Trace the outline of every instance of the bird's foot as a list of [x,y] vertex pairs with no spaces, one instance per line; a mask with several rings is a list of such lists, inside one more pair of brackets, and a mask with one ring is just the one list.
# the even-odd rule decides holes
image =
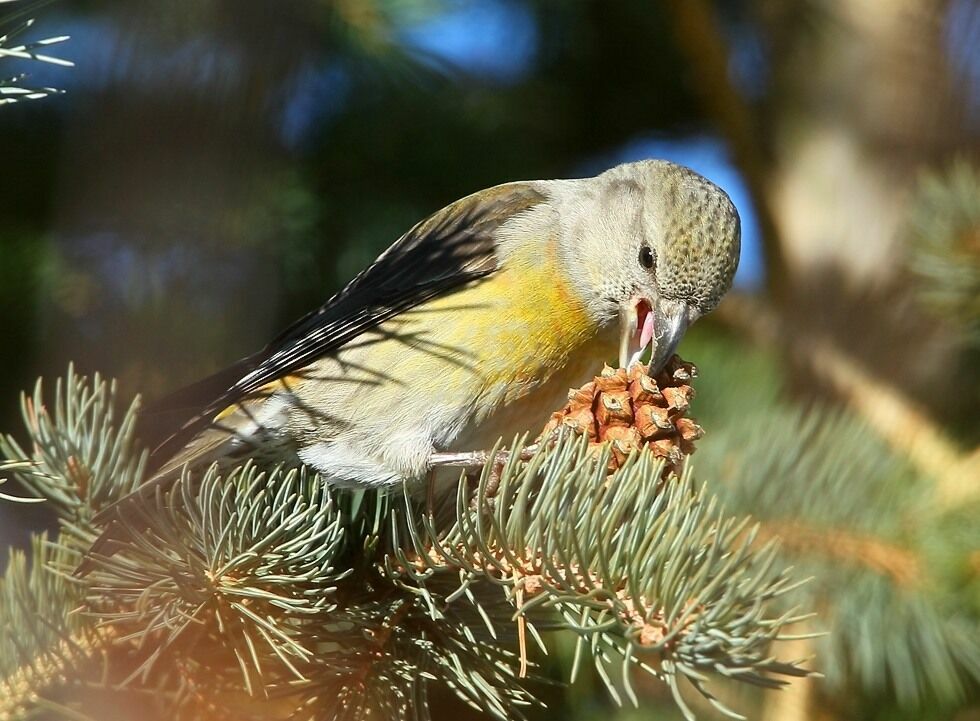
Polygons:
[[[435,453],[430,456],[430,468],[434,469],[440,467],[456,467],[471,470],[482,469],[492,462],[493,463],[485,489],[484,497],[491,498],[495,496],[498,488],[503,468],[514,452],[507,450],[501,450],[494,454],[490,451],[450,452],[443,452]],[[525,461],[529,460],[539,448],[539,444],[532,444],[521,449],[519,453],[520,460]]]

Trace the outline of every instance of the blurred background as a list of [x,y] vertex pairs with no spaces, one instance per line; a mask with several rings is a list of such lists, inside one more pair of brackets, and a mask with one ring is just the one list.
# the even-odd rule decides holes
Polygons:
[[[734,293],[682,344],[681,353],[702,369],[694,412],[706,430],[693,470],[730,508],[761,521],[761,538],[782,537],[782,560],[813,580],[797,594],[802,606],[819,610],[808,630],[830,632],[820,639],[786,641],[779,655],[812,660],[825,677],[767,696],[721,687],[760,719],[980,719],[980,234],[980,5],[974,0],[686,0],[680,3],[639,0],[66,0],[32,6],[37,22],[22,39],[71,35],[48,53],[75,62],[73,69],[0,55],[0,75],[65,90],[65,94],[0,107],[0,430],[20,426],[18,395],[39,377],[61,375],[68,364],[118,378],[124,393],[156,397],[257,349],[294,318],[320,303],[416,221],[460,196],[509,180],[583,176],[639,158],[665,158],[691,166],[729,191],[743,220],[743,255]],[[569,689],[543,688],[549,711],[531,712],[533,719],[680,719],[664,689],[643,678],[640,709],[619,710],[588,676]],[[29,530],[50,523],[41,509],[0,504],[0,541],[23,545]],[[560,640],[542,672],[559,679],[569,665]],[[449,695],[437,697],[435,718],[469,716]],[[699,716],[719,716],[691,694]]]

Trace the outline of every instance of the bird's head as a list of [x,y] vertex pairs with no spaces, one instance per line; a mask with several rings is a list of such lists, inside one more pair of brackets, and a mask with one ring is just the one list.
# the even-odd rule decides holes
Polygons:
[[571,181],[558,181],[553,197],[559,208],[559,255],[591,313],[603,327],[618,322],[620,331],[620,363],[624,368],[637,362],[647,347],[652,345],[650,372],[657,373],[672,355],[689,324],[715,308],[730,287],[737,267],[740,247],[740,217],[725,191],[688,168],[664,161],[643,161],[618,166],[596,177]]

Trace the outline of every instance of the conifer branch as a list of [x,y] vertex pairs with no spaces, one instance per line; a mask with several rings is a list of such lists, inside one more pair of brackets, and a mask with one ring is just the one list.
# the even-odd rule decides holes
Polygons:
[[[427,689],[438,682],[475,708],[501,719],[519,718],[535,702],[532,651],[546,632],[571,631],[579,636],[578,664],[590,655],[615,700],[638,701],[631,684],[631,669],[640,667],[666,682],[687,718],[692,718],[679,688],[684,679],[724,712],[737,718],[705,688],[711,673],[766,687],[778,687],[782,677],[809,675],[795,663],[774,660],[771,646],[799,616],[780,601],[796,587],[785,572],[774,570],[775,548],[754,545],[753,536],[686,476],[667,476],[648,448],[609,473],[610,449],[567,434],[526,454],[516,441],[502,469],[494,448],[478,482],[461,478],[456,495],[442,496],[434,509],[407,488],[400,493],[335,490],[304,468],[260,468],[250,462],[229,470],[187,471],[172,489],[157,492],[119,517],[119,549],[92,558],[92,571],[82,580],[70,573],[100,529],[92,527],[92,513],[140,484],[146,460],[133,441],[136,404],[117,417],[114,385],[97,378],[91,383],[70,371],[47,405],[40,386],[22,404],[30,442],[25,448],[8,437],[2,443],[4,469],[59,511],[65,531],[49,552],[37,544],[31,582],[51,581],[61,594],[34,593],[35,629],[8,622],[0,630],[0,645],[19,650],[20,663],[4,672],[25,711],[45,687],[72,682],[155,692],[175,714],[208,705],[210,716],[238,715],[244,698],[309,719],[427,718]],[[96,663],[95,650],[104,649],[112,664]],[[42,638],[37,629],[50,627],[58,632]],[[14,580],[5,588],[21,590],[26,582]],[[24,578],[22,561],[10,578]]]
[[912,203],[908,232],[911,249],[909,269],[919,280],[919,294],[923,302],[938,318],[957,327],[966,343],[980,348],[980,171],[962,158],[943,172],[924,175]]
[[871,535],[856,533],[838,528],[815,528],[799,520],[766,522],[759,524],[755,543],[764,543],[778,538],[782,548],[789,553],[819,555],[831,561],[839,561],[887,576],[900,587],[913,588],[923,582],[922,558],[912,550]]
[[[607,477],[608,448],[597,460],[581,439],[567,439],[537,453],[524,465],[514,455],[502,474],[497,495],[488,500],[485,491],[492,474],[487,469],[475,493],[478,508],[492,503],[492,512],[464,513],[474,500],[464,483],[459,488],[457,521],[449,532],[440,535],[430,521],[415,555],[402,557],[390,573],[411,579],[423,591],[441,577],[455,580],[462,594],[469,585],[491,581],[514,608],[517,628],[534,629],[540,619],[543,631],[555,627],[554,612],[562,620],[558,623],[580,635],[578,656],[589,650],[613,698],[635,701],[628,670],[637,664],[670,685],[676,702],[690,719],[691,714],[679,692],[679,681],[684,678],[708,698],[706,671],[775,688],[783,683],[772,675],[804,676],[809,674],[795,665],[774,661],[769,648],[784,626],[802,619],[791,612],[767,618],[765,605],[794,588],[787,575],[770,573],[773,547],[752,551],[752,531],[741,544],[737,543],[744,525],[722,515],[713,499],[692,489],[689,475],[661,483],[663,464],[645,450]],[[718,703],[723,713],[738,716]]]
[[830,339],[795,333],[784,327],[784,322],[775,311],[744,295],[729,297],[719,310],[720,318],[762,345],[771,347],[788,338],[791,359],[824,382],[857,414],[865,420],[896,452],[906,456],[927,477],[934,479],[936,486],[936,507],[945,510],[975,498],[980,486],[980,452],[964,453],[925,410],[912,403],[904,393],[884,382],[874,378]]
[[36,708],[57,689],[77,681],[84,673],[81,669],[91,668],[95,657],[106,650],[112,630],[94,628],[76,613],[82,600],[79,587],[53,570],[78,559],[78,554],[40,535],[33,538],[31,559],[21,552],[12,552],[6,572],[0,583],[0,721],[18,721],[32,717]]
[[[769,695],[765,698],[760,721],[811,721],[814,717],[815,685],[805,679],[792,679],[782,693]],[[813,639],[804,637],[789,640],[785,643],[793,657],[807,659],[815,656],[813,648]],[[818,717],[822,721],[830,721],[832,717],[826,712]]]
[[[0,16],[0,62],[7,58],[12,58],[35,61],[65,67],[74,67],[73,62],[46,54],[46,49],[68,40],[70,36],[59,36],[26,43],[15,43],[14,40],[33,26],[36,19],[26,16],[48,2],[32,2],[28,1],[13,12]],[[27,73],[21,73],[12,77],[0,77],[0,105],[39,99],[65,92],[55,88],[26,85]],[[21,0],[0,0],[0,5],[17,3]]]
[[0,434],[0,453],[7,461],[0,460],[0,473],[8,473],[34,496],[28,500],[46,499],[58,516],[73,525],[86,526],[93,515],[110,501],[135,488],[143,478],[147,454],[137,451],[134,442],[134,431],[140,403],[137,397],[117,420],[118,403],[116,382],[107,382],[96,374],[91,381],[77,374],[71,365],[64,379],[57,379],[51,401],[45,402],[43,381],[36,382],[33,394],[21,396],[21,414],[31,442],[28,448],[23,448],[13,436]]
[[[975,505],[941,516],[923,513],[933,488],[928,479],[917,478],[914,467],[898,456],[867,426],[841,412],[816,408],[806,412],[770,403],[756,407],[738,402],[738,423],[718,428],[699,449],[699,464],[721,482],[714,485],[730,513],[754,513],[760,520],[760,538],[782,535],[778,565],[790,564],[815,578],[792,595],[792,602],[806,608],[820,608],[821,627],[829,633],[814,642],[829,687],[839,691],[858,685],[868,695],[887,692],[904,704],[957,703],[980,678],[980,645],[975,616],[951,597],[936,593],[950,564],[954,569],[966,564],[975,547]],[[746,369],[733,367],[730,372],[741,378]],[[713,378],[713,382],[730,385],[731,379]],[[746,390],[753,399],[758,390]],[[934,553],[942,547],[941,561]]]

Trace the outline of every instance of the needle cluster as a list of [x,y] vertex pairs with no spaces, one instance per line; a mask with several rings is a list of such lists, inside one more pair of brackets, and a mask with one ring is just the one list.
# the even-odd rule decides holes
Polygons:
[[457,492],[436,500],[418,497],[408,486],[395,493],[333,490],[305,468],[260,468],[251,462],[222,476],[216,468],[186,474],[171,491],[157,494],[127,517],[119,551],[97,559],[84,579],[71,572],[99,530],[89,519],[102,507],[140,483],[145,457],[132,441],[136,403],[119,418],[113,384],[69,373],[47,401],[40,386],[22,405],[30,442],[22,446],[7,437],[0,448],[8,460],[0,468],[59,513],[63,527],[57,540],[36,539],[31,560],[16,554],[0,587],[0,655],[1,719],[22,719],[43,708],[82,714],[91,695],[151,693],[162,717],[295,718],[310,719],[427,718],[427,693],[439,685],[490,716],[512,720],[537,703],[535,669],[555,632],[578,640],[571,678],[591,663],[616,701],[637,701],[632,677],[645,671],[668,684],[686,717],[694,716],[681,692],[687,684],[734,717],[708,690],[712,675],[770,687],[809,672],[774,657],[774,643],[799,616],[778,602],[796,585],[785,571],[774,567],[774,544],[760,544],[748,524],[728,516],[687,474],[664,474],[664,462],[648,450],[634,452],[612,473],[608,444],[597,455],[586,438],[565,432],[530,454],[509,453],[502,468],[496,448],[479,478],[461,477]]

